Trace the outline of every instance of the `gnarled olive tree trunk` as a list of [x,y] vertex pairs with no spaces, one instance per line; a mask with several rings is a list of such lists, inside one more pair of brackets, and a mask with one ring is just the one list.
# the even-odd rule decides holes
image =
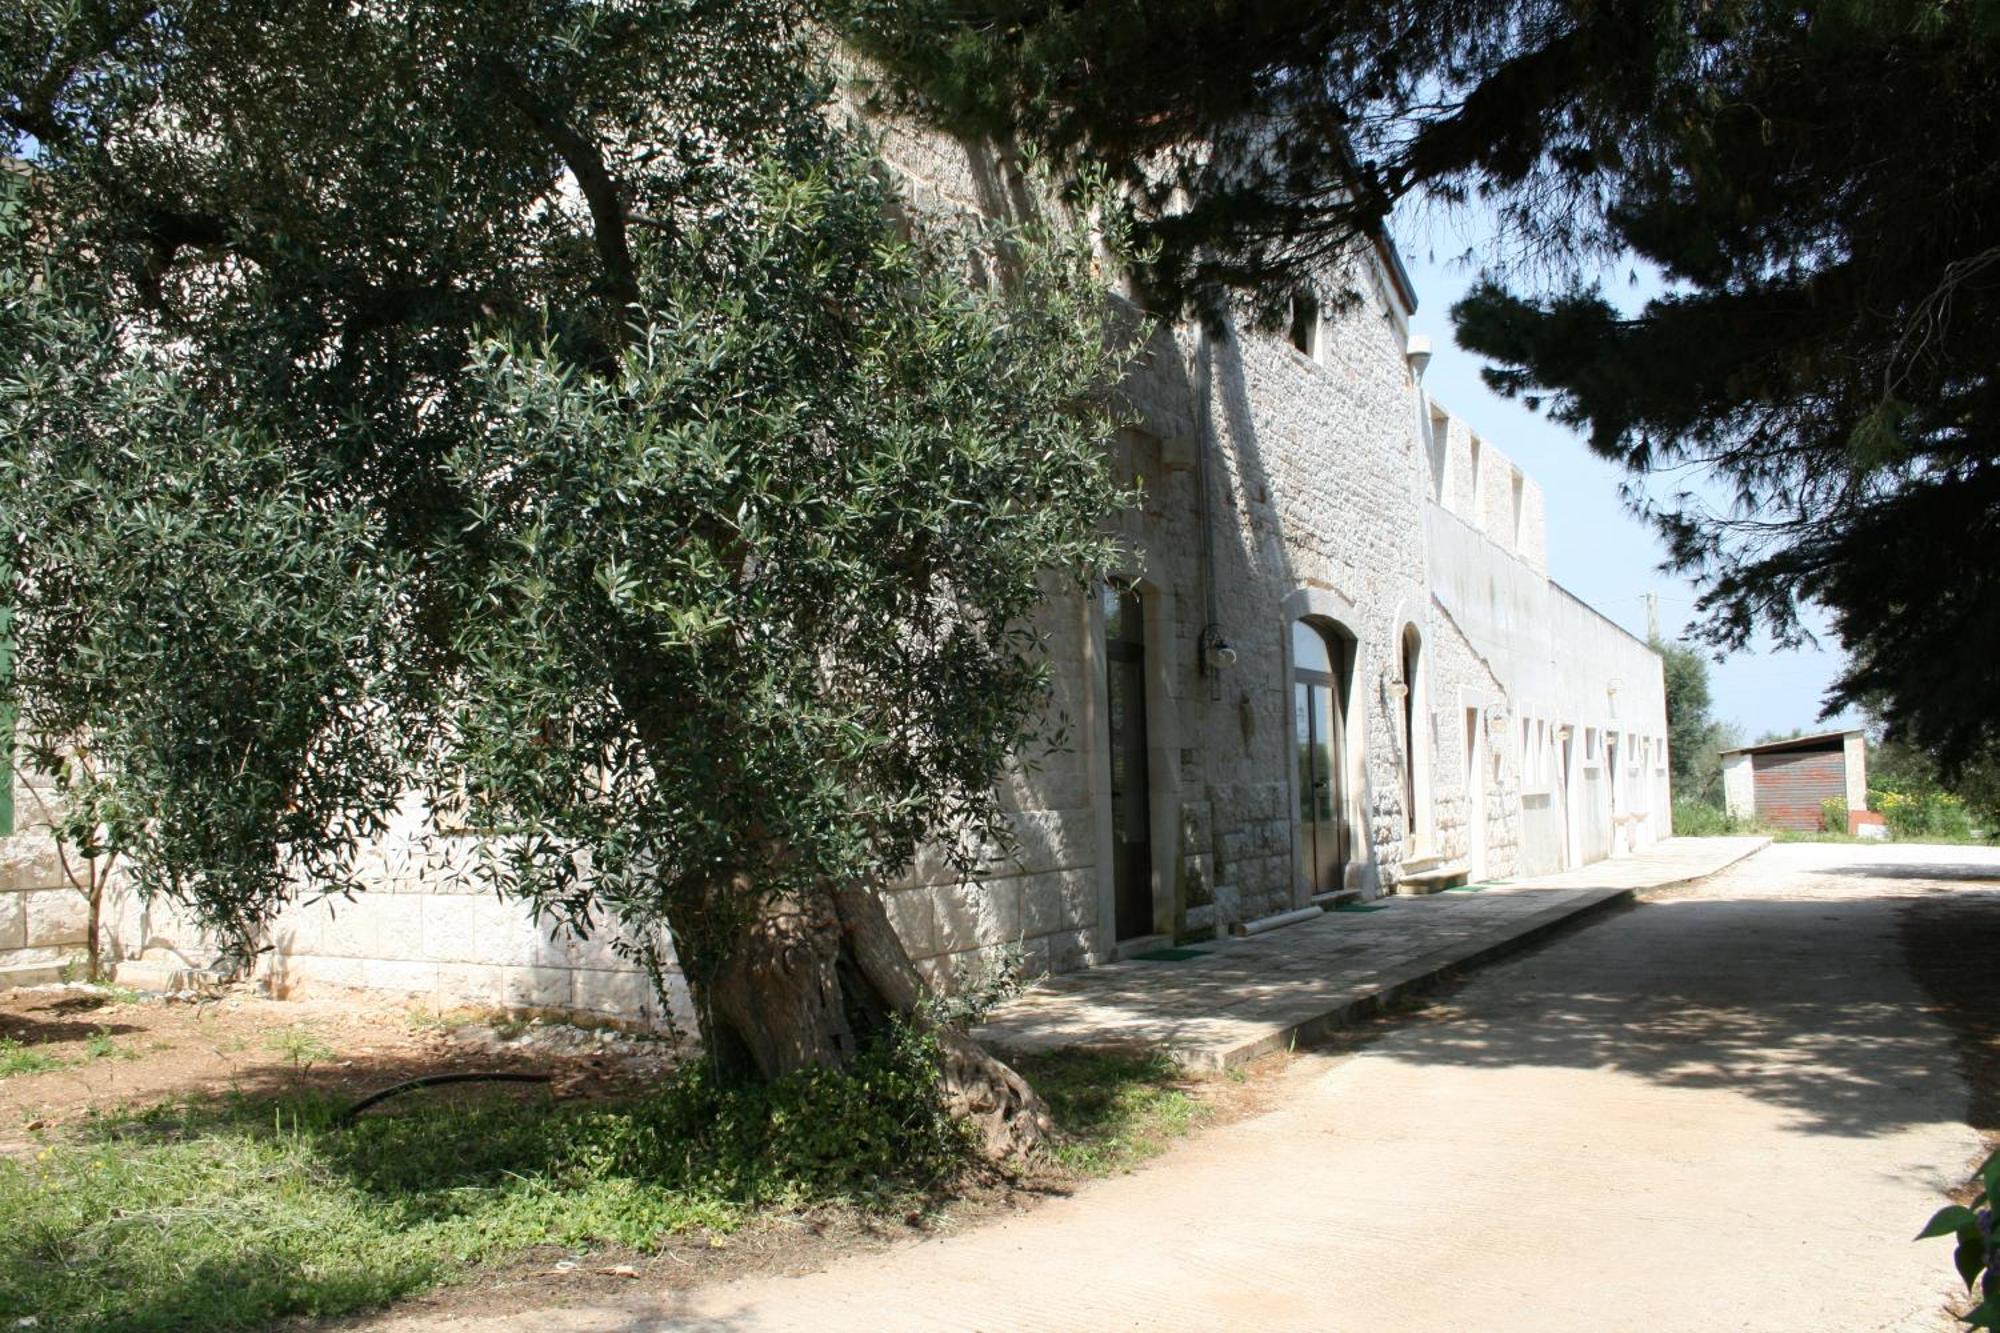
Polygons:
[[[689,969],[704,1041],[722,1068],[768,1080],[806,1068],[844,1066],[869,1038],[898,1018],[933,1034],[943,1053],[943,1081],[948,1111],[974,1125],[987,1156],[997,1159],[1022,1154],[1039,1144],[1052,1127],[1046,1105],[1021,1076],[964,1034],[928,1019],[921,1002],[927,990],[873,889],[859,886],[766,902],[718,940],[712,930],[704,938],[712,955]],[[731,885],[738,902],[754,899],[747,884]]]

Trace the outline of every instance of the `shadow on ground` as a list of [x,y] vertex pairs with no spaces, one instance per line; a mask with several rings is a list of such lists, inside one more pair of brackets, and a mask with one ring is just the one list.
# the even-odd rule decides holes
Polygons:
[[1925,999],[1901,962],[1895,897],[1689,899],[1648,905],[1476,978],[1434,1022],[1397,1034],[1379,1053],[1405,1062],[1494,1068],[1536,1066],[1618,1071],[1668,1087],[1725,1090],[1782,1108],[1810,1133],[1864,1137],[1960,1116],[1965,1095],[1948,1035],[1926,1013]]
[[2000,887],[2000,866],[1993,863],[1899,863],[1877,862],[1819,868],[1813,873],[1817,874],[1870,880],[1912,880],[1936,882],[1942,885],[1965,883],[1982,886]]

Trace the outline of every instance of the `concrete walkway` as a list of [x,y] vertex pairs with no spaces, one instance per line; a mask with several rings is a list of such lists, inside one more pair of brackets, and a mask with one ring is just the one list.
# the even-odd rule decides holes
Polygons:
[[1900,955],[1894,919],[1898,898],[2000,876],[2000,855],[1982,849],[1776,846],[1686,894],[1646,904],[1479,973],[1440,1021],[1412,1022],[1353,1057],[1306,1056],[1293,1065],[1275,1111],[1195,1137],[1142,1170],[988,1226],[847,1262],[808,1277],[755,1279],[677,1294],[635,1291],[615,1303],[474,1320],[385,1318],[378,1327],[622,1333],[661,1330],[981,1330],[1218,1329],[1519,1333],[1717,1333],[1721,1330],[1942,1333],[1955,1292],[1946,1245],[1909,1240],[1977,1156],[1948,1034],[1928,1016]]
[[1717,873],[1768,844],[1769,838],[1669,839],[1644,853],[1555,875],[1480,889],[1384,900],[1358,911],[1338,911],[1261,935],[1200,946],[1202,957],[1169,961],[1134,960],[1048,979],[999,1011],[975,1036],[997,1047],[1014,1050],[1160,1048],[1188,1069],[1215,1070],[1322,1036],[1371,1012],[1400,993],[1502,955],[1592,913],[1632,901],[1635,891],[1684,884]]

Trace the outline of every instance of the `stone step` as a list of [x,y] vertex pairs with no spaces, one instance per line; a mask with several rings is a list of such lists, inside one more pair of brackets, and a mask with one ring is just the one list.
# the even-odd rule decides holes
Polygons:
[[220,988],[228,980],[217,971],[195,965],[168,950],[147,950],[136,958],[121,961],[113,967],[112,978],[116,984],[140,991],[167,993],[185,991],[206,991]]
[[81,974],[82,966],[80,961],[41,961],[0,966],[0,990],[18,987],[42,985],[63,981],[71,974]]
[[1403,896],[1422,896],[1464,886],[1469,880],[1469,866],[1462,862],[1436,863],[1414,869],[1407,862],[1399,874],[1394,892]]

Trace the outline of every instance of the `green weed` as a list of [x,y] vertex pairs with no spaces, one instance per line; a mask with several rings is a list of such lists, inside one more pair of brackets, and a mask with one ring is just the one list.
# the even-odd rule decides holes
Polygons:
[[269,1035],[264,1042],[265,1048],[283,1056],[296,1073],[303,1074],[316,1064],[334,1057],[336,1052],[309,1030],[302,1027],[293,1027]]
[[62,1067],[66,1062],[39,1049],[26,1046],[16,1038],[0,1038],[0,1078],[21,1074],[32,1074]]
[[1162,1055],[1127,1055],[1067,1051],[1015,1057],[1013,1064],[1048,1101],[1058,1131],[1049,1155],[1061,1167],[1085,1176],[1105,1175],[1128,1169],[1160,1153],[1174,1139],[1195,1126],[1205,1113],[1204,1105],[1187,1091],[1185,1077]]
[[127,1060],[139,1058],[139,1053],[118,1044],[110,1033],[101,1031],[87,1039],[84,1048],[85,1057],[90,1060],[118,1059]]
[[1756,820],[1730,815],[1720,807],[1703,800],[1682,798],[1674,800],[1672,808],[1672,832],[1676,836],[1713,837],[1753,834],[1763,831]]

